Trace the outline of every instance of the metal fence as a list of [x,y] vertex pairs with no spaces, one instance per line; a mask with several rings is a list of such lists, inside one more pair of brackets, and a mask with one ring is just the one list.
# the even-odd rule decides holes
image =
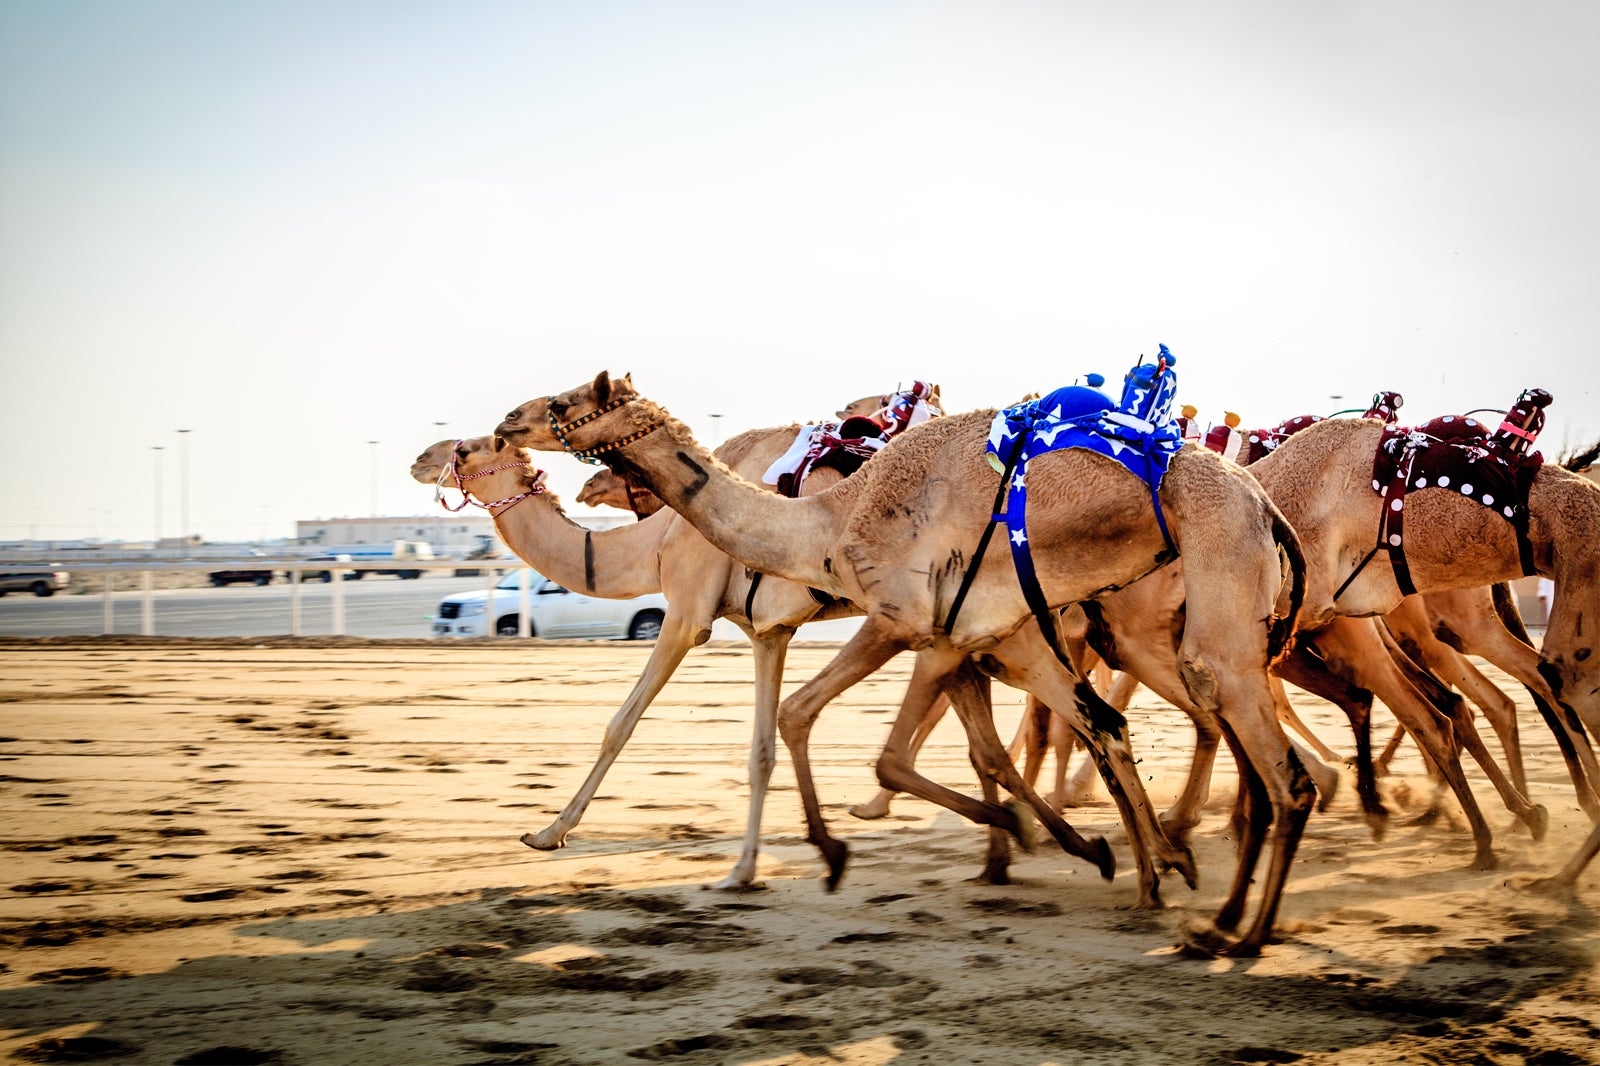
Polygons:
[[[140,574],[140,635],[155,635],[155,577],[156,573],[209,572],[228,570],[272,570],[290,573],[290,635],[302,636],[302,574],[331,573],[331,630],[334,635],[345,634],[344,571],[444,570],[479,569],[485,573],[486,588],[492,602],[494,590],[504,571],[516,566],[519,571],[519,605],[518,636],[529,637],[531,602],[531,574],[520,564],[503,562],[497,567],[491,559],[480,563],[455,560],[406,560],[400,563],[392,559],[320,560],[257,558],[221,558],[176,562],[145,560],[70,564],[73,577],[99,575],[101,583],[102,615],[101,632],[108,635],[114,631],[113,578],[120,574]],[[43,569],[32,563],[21,565]]]

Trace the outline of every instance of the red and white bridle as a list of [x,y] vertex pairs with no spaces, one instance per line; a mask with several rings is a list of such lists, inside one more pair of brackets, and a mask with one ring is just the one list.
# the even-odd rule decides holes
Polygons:
[[[497,517],[516,503],[546,491],[544,471],[535,469],[532,486],[526,491],[494,501],[480,502],[472,497],[464,484],[468,481],[502,471],[527,468],[523,463],[511,463],[464,475],[459,472],[458,465],[459,448],[464,441],[458,440],[451,449],[449,462],[442,469],[436,481],[436,499],[445,510],[457,513],[470,504],[490,511],[493,517]],[[452,507],[445,498],[445,492],[448,487],[447,478],[453,480],[456,488],[462,495],[461,503]]]

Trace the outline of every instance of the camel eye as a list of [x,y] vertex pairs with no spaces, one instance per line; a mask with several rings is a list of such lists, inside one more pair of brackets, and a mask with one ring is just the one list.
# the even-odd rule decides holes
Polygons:
[[546,402],[548,410],[558,418],[565,416],[571,405],[561,401],[552,399]]
[[521,420],[521,409],[519,408],[513,410],[506,415],[504,421],[511,423],[515,423]]

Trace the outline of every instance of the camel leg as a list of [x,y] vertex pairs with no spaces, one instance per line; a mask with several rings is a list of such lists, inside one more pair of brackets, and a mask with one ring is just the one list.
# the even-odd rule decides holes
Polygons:
[[1241,625],[1237,606],[1227,597],[1202,594],[1215,587],[1219,577],[1230,578],[1234,587],[1247,587],[1248,574],[1236,577],[1224,571],[1205,574],[1197,564],[1206,558],[1202,552],[1188,558],[1184,580],[1198,591],[1190,593],[1180,661],[1183,682],[1195,707],[1214,715],[1236,758],[1246,817],[1231,889],[1215,920],[1218,929],[1237,928],[1264,849],[1267,867],[1260,879],[1260,904],[1244,935],[1220,952],[1240,956],[1256,955],[1270,939],[1288,875],[1316,797],[1315,787],[1290,746],[1277,719],[1267,668],[1266,629]]
[[696,636],[703,627],[698,620],[690,620],[669,606],[659,636],[640,677],[624,702],[607,725],[599,757],[577,792],[551,824],[539,832],[522,834],[520,842],[538,850],[555,850],[564,846],[567,834],[578,824],[610,768],[625,746],[640,719],[696,641]]
[[1030,622],[983,657],[985,668],[1007,683],[1033,693],[1066,719],[1092,754],[1122,817],[1134,855],[1139,885],[1137,908],[1161,908],[1156,862],[1178,870],[1192,888],[1198,880],[1192,851],[1167,839],[1154,816],[1127,743],[1126,718],[1106,704],[1078,674],[1067,669],[1055,656],[1036,625]]
[[[836,890],[848,858],[848,847],[829,833],[818,799],[809,760],[808,735],[818,715],[832,699],[888,662],[904,645],[888,636],[878,616],[869,615],[860,629],[825,668],[782,702],[779,708],[778,727],[792,760],[807,825],[807,840],[818,848],[827,866],[825,885],[828,891]],[[903,713],[896,720],[892,736],[904,726],[907,733],[914,729],[936,694],[934,690],[920,706],[913,718]]]
[[763,807],[775,762],[777,710],[781,693],[782,674],[787,649],[795,631],[789,627],[776,627],[764,633],[751,633],[755,671],[755,708],[753,732],[748,760],[749,798],[746,830],[739,859],[728,875],[710,887],[719,890],[740,890],[754,886],[760,844]]
[[[1535,705],[1560,748],[1579,803],[1591,819],[1600,819],[1600,766],[1586,733],[1583,719],[1571,705],[1558,697],[1542,670],[1540,655],[1532,646],[1519,617],[1508,602],[1506,612],[1498,610],[1493,589],[1471,589],[1427,594],[1434,632],[1442,642],[1465,653],[1480,656],[1517,679],[1532,695]],[[1553,648],[1548,632],[1544,644]]]
[[1397,753],[1407,734],[1403,726],[1397,724],[1383,750],[1373,761],[1374,773],[1379,776],[1386,776],[1389,772],[1389,766]]
[[1405,678],[1384,646],[1373,618],[1336,618],[1316,635],[1316,642],[1330,661],[1337,660],[1383,701],[1407,729],[1454,794],[1473,835],[1476,853],[1470,869],[1491,870],[1497,863],[1492,847],[1492,834],[1476,802],[1460,766],[1453,731],[1448,720],[1422,698]]
[[1378,793],[1371,750],[1370,723],[1373,694],[1338,672],[1316,647],[1315,634],[1299,639],[1287,656],[1274,665],[1273,672],[1282,679],[1333,703],[1343,711],[1350,723],[1356,747],[1355,764],[1357,793],[1363,813],[1375,840],[1382,840],[1390,816]]
[[956,711],[967,729],[974,765],[981,776],[992,780],[1030,806],[1065,852],[1085,859],[1098,868],[1103,878],[1110,880],[1115,874],[1115,860],[1108,843],[1102,838],[1085,839],[1050,806],[1037,795],[1006,754],[994,726],[988,680],[966,659],[947,681],[946,687]]
[[[849,813],[854,817],[865,820],[874,820],[886,817],[897,792],[881,788],[871,800],[849,807]],[[917,728],[911,742],[912,758],[918,753],[935,727],[942,719],[949,706],[948,698],[941,694]]]
[[1024,712],[1012,744],[1007,746],[1007,757],[1015,764],[1018,746],[1026,757],[1022,772],[1023,778],[1032,786],[1037,780],[1049,748],[1050,723],[1053,717],[1049,708],[1040,703],[1036,697],[1027,695]]
[[1597,824],[1569,862],[1557,874],[1536,880],[1527,886],[1531,890],[1549,892],[1560,890],[1570,890],[1575,884],[1577,878],[1600,851],[1600,824]]
[[1505,754],[1508,774],[1518,792],[1526,794],[1527,786],[1518,733],[1515,705],[1459,652],[1434,635],[1424,598],[1413,595],[1402,600],[1400,606],[1383,618],[1384,628],[1410,658],[1448,686],[1452,686],[1478,706],[1496,733]]
[[[1075,736],[1063,720],[1055,719],[1051,725],[1057,761],[1053,800],[1058,807],[1079,806],[1092,798],[1099,777],[1092,757],[1084,759],[1068,781],[1068,764],[1075,742]],[[1141,682],[1128,671],[1115,672],[1104,698],[1110,706],[1125,714],[1133,696]],[[1163,815],[1163,825],[1171,830]]]
[[1420,692],[1432,692],[1430,700],[1451,722],[1455,736],[1471,754],[1499,793],[1507,808],[1528,826],[1535,840],[1544,838],[1548,823],[1548,812],[1543,806],[1531,803],[1513,784],[1491,756],[1477,731],[1465,701],[1415,664],[1386,627],[1379,625],[1377,631],[1397,666]]
[[1302,720],[1289,700],[1283,687],[1281,678],[1274,676],[1271,681],[1276,714],[1279,721],[1300,736],[1323,762],[1339,762],[1342,758],[1317,737]]

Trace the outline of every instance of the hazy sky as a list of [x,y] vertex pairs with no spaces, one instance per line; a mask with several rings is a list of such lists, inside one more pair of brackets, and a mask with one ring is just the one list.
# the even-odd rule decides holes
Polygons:
[[[178,532],[180,427],[189,434],[189,525],[213,540],[288,535],[294,519],[369,514],[374,487],[383,513],[430,513],[430,494],[406,475],[411,457],[437,437],[484,433],[517,402],[574,386],[602,368],[623,373],[702,435],[809,419],[916,377],[938,381],[951,410],[1006,404],[1096,370],[1112,379],[1163,341],[1179,356],[1180,396],[1214,421],[1229,407],[1253,427],[1402,390],[1402,421],[1508,403],[1531,384],[1553,391],[1545,454],[1600,436],[1600,209],[1597,205],[1600,4],[1574,2],[872,2],[176,2],[0,0],[0,446],[15,468],[0,506],[0,537],[150,536],[160,461],[165,534]],[[551,482],[569,500],[590,469],[552,455]]]

